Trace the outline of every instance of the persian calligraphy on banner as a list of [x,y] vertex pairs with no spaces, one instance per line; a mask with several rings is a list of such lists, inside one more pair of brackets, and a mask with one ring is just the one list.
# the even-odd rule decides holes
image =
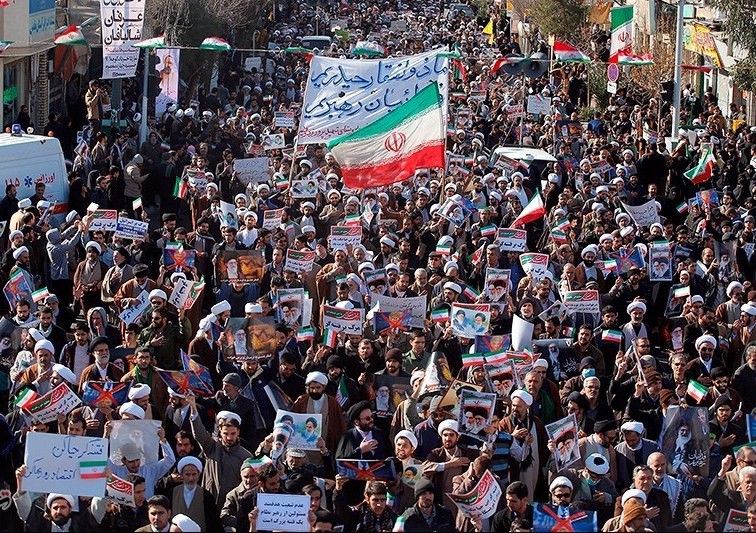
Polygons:
[[280,112],[274,112],[274,123],[275,127],[286,128],[295,128],[295,113],[292,111],[284,111]]
[[103,50],[103,68],[102,79],[110,79],[130,77],[135,76],[140,50],[132,46],[143,39],[143,24],[145,5],[145,0],[133,0],[128,2],[109,0],[100,0],[100,8],[101,30]]
[[507,228],[498,229],[496,238],[499,243],[501,250],[506,251],[524,252],[526,250],[527,230],[522,230]]
[[408,100],[427,85],[437,81],[442,97],[445,123],[448,100],[448,59],[435,50],[426,53],[403,57],[371,60],[316,56],[311,59],[298,135],[298,143],[303,144],[324,142],[344,134],[350,133],[373,122]]
[[148,230],[149,222],[145,222],[124,217],[118,217],[117,224],[115,230],[114,237],[135,240],[143,240]]
[[525,253],[520,255],[520,262],[522,267],[526,274],[531,274],[534,280],[538,281],[544,277],[548,267],[549,261],[549,257],[547,254],[533,253]]
[[331,226],[330,237],[330,246],[332,250],[343,250],[350,246],[354,246],[359,245],[362,239],[362,226]]
[[134,487],[133,483],[129,482],[114,475],[111,475],[111,477],[107,479],[106,490],[106,496],[117,503],[131,507],[136,507],[134,500]]
[[256,525],[256,530],[261,531],[306,532],[311,530],[308,518],[310,503],[310,496],[304,495],[265,494],[260,492],[257,496],[257,503],[258,515]]
[[632,206],[622,202],[622,205],[624,209],[632,218],[639,227],[648,227],[652,224],[661,221],[656,206],[656,201],[650,200],[642,205]]
[[118,210],[97,209],[92,214],[92,219],[89,225],[89,231],[116,231],[118,215]]
[[495,513],[502,494],[502,488],[489,470],[486,470],[477,485],[468,493],[459,495],[447,493],[447,495],[457,506],[463,515],[470,517],[490,518]]
[[24,457],[24,464],[28,467],[23,482],[24,490],[42,493],[59,493],[80,496],[102,497],[105,493],[105,470],[107,466],[108,450],[108,440],[103,438],[83,437],[37,432],[32,432],[27,435]]
[[372,301],[378,304],[378,310],[381,312],[391,313],[400,311],[409,310],[412,316],[412,327],[424,327],[425,312],[427,303],[426,297],[422,296],[403,298],[397,298],[379,294],[372,294]]
[[67,414],[82,402],[79,397],[70,389],[66,383],[61,383],[44,395],[23,406],[23,410],[36,420],[43,423],[48,423],[56,420],[59,414]]
[[307,250],[301,250],[287,249],[285,264],[284,269],[286,270],[290,270],[297,273],[306,273],[311,270],[316,255],[315,251]]
[[252,183],[257,183],[266,181],[269,176],[269,161],[268,157],[255,157],[243,159],[235,159],[233,165],[234,172],[238,172],[238,178],[241,183],[245,185]]
[[593,314],[595,315],[600,313],[599,293],[595,290],[585,290],[581,291],[570,291],[566,293],[563,302],[564,304],[571,313],[582,313]]
[[128,307],[119,314],[119,318],[123,321],[124,324],[128,325],[134,322],[147,311],[150,306],[149,293],[144,289],[135,300],[134,305]]
[[327,305],[323,307],[323,324],[324,328],[329,328],[334,331],[357,335],[361,334],[363,329],[364,315],[364,309],[353,309],[349,310]]

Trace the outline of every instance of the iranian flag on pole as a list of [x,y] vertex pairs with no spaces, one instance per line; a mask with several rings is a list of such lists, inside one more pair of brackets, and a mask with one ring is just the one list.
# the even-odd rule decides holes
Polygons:
[[70,25],[61,32],[55,37],[54,42],[57,45],[83,45],[87,43],[79,27],[75,25]]
[[708,392],[708,388],[702,384],[694,380],[691,380],[687,388],[687,394],[690,396],[698,403],[705,397]]
[[633,66],[641,66],[650,65],[654,63],[653,56],[652,54],[635,54],[629,51],[627,52],[623,52],[618,55],[618,62],[620,65]]
[[611,35],[610,54],[609,63],[617,63],[621,52],[629,52],[632,50],[633,30],[632,26],[633,16],[633,5],[615,7],[611,9]]
[[523,226],[528,223],[532,222],[544,216],[545,212],[544,204],[539,191],[536,191],[535,193],[519,215],[511,225],[511,227]]
[[199,48],[204,50],[219,51],[231,51],[231,45],[225,40],[221,38],[217,37],[208,37],[203,40]]
[[564,62],[589,63],[590,59],[586,54],[574,47],[568,43],[561,41],[555,41],[553,48],[555,58],[559,61]]
[[716,159],[715,159],[711,148],[707,148],[703,153],[696,166],[684,173],[684,175],[687,179],[691,180],[693,184],[701,184],[711,179],[714,167],[716,164]]
[[340,164],[345,186],[351,189],[361,189],[396,183],[413,177],[417,168],[445,168],[445,131],[439,89],[435,82],[420,90],[415,96],[389,113],[370,124],[349,134],[339,137],[328,142],[328,148]]
[[463,369],[464,368],[483,365],[486,361],[484,354],[478,353],[473,353],[471,354],[462,354]]

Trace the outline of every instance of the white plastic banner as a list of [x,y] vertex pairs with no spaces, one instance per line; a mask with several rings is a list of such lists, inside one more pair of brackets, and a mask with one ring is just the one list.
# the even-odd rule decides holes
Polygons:
[[438,82],[440,92],[443,97],[443,109],[446,110],[448,102],[448,58],[444,57],[437,51],[402,57],[370,60],[315,56],[311,59],[298,135],[298,144],[320,143],[354,131],[371,123],[407,101],[428,84]]
[[143,32],[145,0],[100,0],[100,14],[103,51],[103,70],[102,79],[126,78],[135,76],[140,50],[132,46],[143,39]]

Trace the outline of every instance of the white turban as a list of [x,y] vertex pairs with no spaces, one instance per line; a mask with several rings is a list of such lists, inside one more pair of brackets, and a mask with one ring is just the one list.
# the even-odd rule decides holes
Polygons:
[[602,243],[606,241],[610,241],[610,243],[613,239],[612,235],[607,233],[606,234],[602,234],[600,238],[599,237],[599,242]]
[[193,465],[197,469],[200,474],[203,470],[203,465],[201,461],[197,457],[191,456],[186,456],[179,460],[177,467],[177,472],[181,473],[184,467],[188,465]]
[[47,339],[46,338],[40,331],[35,328],[31,327],[33,328],[29,328],[28,332],[29,334],[34,340],[36,342],[43,340]]
[[451,290],[457,293],[457,294],[461,294],[462,290],[460,285],[454,282],[449,281],[449,282],[444,283],[443,288]]
[[716,348],[718,344],[716,338],[710,335],[704,334],[697,338],[695,342],[695,346],[696,350],[699,350],[702,344],[707,343],[711,344],[713,348]]
[[151,387],[145,384],[137,383],[132,385],[128,393],[129,400],[134,400],[143,398],[148,397],[151,392]]
[[55,493],[50,493],[46,499],[46,506],[49,508],[55,500],[59,499],[63,499],[67,501],[72,508],[73,506],[74,500],[72,496],[63,494]]
[[527,391],[518,389],[511,393],[510,397],[513,399],[518,398],[522,401],[529,407],[533,404],[533,398],[531,394]]
[[642,436],[645,430],[643,423],[636,421],[629,421],[624,423],[620,427],[621,431],[631,431],[637,433]]
[[425,371],[421,369],[417,369],[412,372],[412,373],[410,377],[410,383],[412,386],[416,382],[420,380],[423,380],[425,376]]
[[221,410],[223,411],[218,412],[216,416],[216,424],[220,420],[235,420],[238,424],[242,423],[241,417],[237,414],[231,411]]
[[145,415],[145,410],[138,405],[130,401],[125,403],[120,407],[118,412],[121,417],[125,414],[131,415],[137,419],[144,419]]
[[85,250],[90,250],[88,249],[93,248],[99,253],[97,254],[101,253],[101,249],[100,244],[94,241],[88,241],[85,247]]
[[593,253],[595,256],[598,252],[598,250],[596,246],[597,245],[588,245],[583,249],[581,253],[581,256],[584,260],[588,253]]
[[444,266],[444,274],[448,275],[452,268],[460,269],[459,268],[459,264],[455,261],[448,261]]
[[179,528],[182,533],[197,533],[201,532],[200,526],[194,521],[190,518],[184,514],[178,514],[172,518],[171,523]]
[[417,438],[413,432],[406,430],[402,430],[395,435],[394,442],[396,444],[400,438],[404,438],[408,440],[411,445],[415,448],[417,448],[418,442]]
[[571,490],[573,490],[573,485],[571,481],[567,477],[563,476],[557,476],[552,482],[549,487],[549,492],[553,492],[556,488],[563,487],[567,487]]
[[54,355],[55,351],[53,344],[50,341],[45,339],[46,340],[41,340],[36,342],[34,349],[35,353],[41,350],[45,350]]
[[64,380],[70,384],[76,384],[77,380],[76,376],[73,371],[66,366],[61,364],[53,364],[52,371],[57,374],[60,378]]
[[224,300],[216,304],[211,307],[211,313],[216,316],[220,316],[223,312],[231,310],[231,306],[229,302]]
[[154,298],[158,298],[163,300],[167,300],[167,296],[166,292],[160,289],[153,289],[149,294],[149,299],[151,300]]
[[623,493],[621,500],[623,507],[627,501],[631,498],[636,498],[640,499],[643,503],[645,505],[647,497],[645,492],[639,489],[634,489],[629,489]]
[[314,382],[326,386],[328,382],[328,378],[324,373],[320,372],[311,372],[307,374],[305,382],[306,385]]
[[387,236],[383,236],[380,240],[380,244],[383,244],[391,248],[393,248],[396,244],[394,240]]
[[438,435],[442,435],[444,430],[451,430],[458,434],[459,433],[458,422],[455,420],[451,420],[447,419],[438,424]]
[[627,313],[630,314],[633,310],[638,309],[645,313],[647,309],[645,303],[638,301],[632,301],[627,307]]
[[740,283],[736,281],[732,281],[728,286],[726,290],[726,295],[730,298],[733,291],[733,290],[737,289],[744,290],[744,286]]
[[13,251],[13,258],[17,260],[24,252],[28,253],[29,251],[27,247],[26,246],[22,246],[17,249]]

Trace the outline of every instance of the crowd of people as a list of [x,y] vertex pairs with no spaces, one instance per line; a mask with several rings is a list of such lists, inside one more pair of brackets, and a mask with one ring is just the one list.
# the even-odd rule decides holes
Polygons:
[[[31,198],[18,198],[12,184],[0,202],[4,252],[0,268],[9,285],[0,322],[0,402],[7,414],[0,424],[0,529],[11,531],[258,531],[269,494],[309,496],[305,522],[310,531],[531,531],[681,531],[756,530],[756,300],[754,281],[756,134],[737,105],[724,113],[711,90],[700,96],[686,87],[682,120],[687,129],[671,145],[671,102],[621,87],[604,107],[588,101],[586,68],[562,63],[535,79],[492,71],[493,58],[545,47],[535,27],[520,35],[493,4],[494,36],[482,32],[489,15],[446,14],[438,3],[366,2],[317,8],[318,20],[348,20],[329,48],[313,53],[348,57],[356,42],[371,38],[393,56],[438,48],[460,54],[450,76],[446,169],[418,169],[414,177],[387,187],[355,191],[344,184],[338,162],[323,145],[295,146],[296,129],[275,126],[274,111],[299,111],[308,74],[308,55],[297,51],[303,36],[314,34],[312,6],[292,3],[265,32],[272,51],[251,71],[224,55],[217,87],[184,97],[156,119],[146,142],[137,144],[135,130],[104,130],[100,121],[108,83],[94,79],[81,102],[89,120],[89,141],[78,146],[70,175],[69,213],[51,216],[43,182]],[[111,456],[103,475],[132,487],[132,501],[25,490],[34,474],[26,442],[35,432],[109,439]],[[143,240],[122,238],[101,225],[97,209],[149,224]],[[81,401],[43,421],[29,404],[63,386]],[[117,436],[120,426],[150,419],[154,454]],[[267,155],[270,166],[262,179],[248,179],[235,163],[251,156]],[[511,113],[532,94],[551,99],[548,113]],[[333,227],[360,227],[359,243],[335,246]],[[291,183],[317,176],[311,197],[292,190]],[[262,149],[264,137],[281,133],[286,147]],[[70,141],[56,117],[50,134]],[[522,150],[507,158],[496,148],[506,144]],[[595,32],[597,47],[606,47],[606,33]],[[392,21],[405,21],[406,30],[391,30]],[[696,171],[706,159],[708,175]]]

